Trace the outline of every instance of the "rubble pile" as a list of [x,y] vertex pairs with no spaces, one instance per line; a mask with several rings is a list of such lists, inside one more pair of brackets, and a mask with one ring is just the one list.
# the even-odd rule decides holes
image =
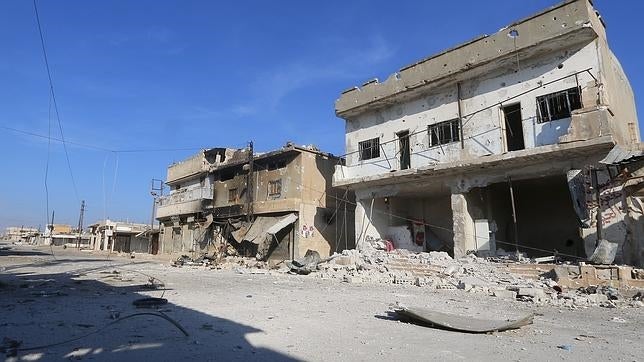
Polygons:
[[188,266],[203,267],[207,267],[211,269],[226,270],[234,270],[242,272],[246,270],[268,270],[269,266],[267,262],[259,261],[254,258],[244,257],[238,256],[214,257],[203,254],[196,258],[193,258],[187,255],[183,255],[173,261],[172,266],[177,267]]
[[[323,259],[317,252],[309,250],[304,258],[277,264],[272,266],[267,262],[240,256],[212,257],[202,255],[195,259],[184,254],[173,262],[173,267],[194,266],[222,270],[229,270],[242,274],[271,274],[275,272],[305,275],[326,279],[333,279],[349,283],[388,284],[409,285],[434,289],[458,289],[466,292],[538,304],[547,304],[571,308],[582,308],[593,306],[612,308],[620,306],[644,307],[643,293],[633,288],[624,290],[606,285],[582,287],[571,287],[571,279],[579,276],[569,275],[565,268],[556,267],[549,272],[533,279],[514,273],[502,263],[496,262],[497,258],[482,258],[472,254],[456,260],[444,252],[426,252],[416,253],[401,249],[387,251],[387,246],[369,244],[361,250],[347,250]],[[634,268],[632,272],[638,279],[640,270]],[[517,265],[526,261],[517,259]]]
[[639,307],[643,305],[641,292],[630,298],[621,295],[618,289],[608,286],[573,289],[565,291],[556,281],[544,275],[538,279],[531,279],[506,271],[498,263],[471,255],[458,259],[454,259],[444,252],[430,252],[414,253],[400,249],[389,252],[372,248],[364,250],[346,250],[339,254],[335,255],[326,262],[317,265],[317,273],[313,274],[319,278],[336,279],[350,283],[402,284],[435,289],[458,289],[471,293],[490,295],[496,297],[540,304],[548,304],[572,308],[599,306],[610,308],[625,306]]

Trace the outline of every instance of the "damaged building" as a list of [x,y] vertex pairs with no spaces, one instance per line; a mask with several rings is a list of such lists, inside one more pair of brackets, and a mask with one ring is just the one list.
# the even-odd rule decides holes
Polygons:
[[157,254],[154,245],[156,240],[158,240],[158,233],[154,233],[150,234],[150,225],[128,222],[130,221],[114,221],[106,218],[88,226],[88,243],[90,248],[94,250],[102,250],[121,253],[132,253],[132,252]]
[[354,191],[357,201],[355,230],[358,247],[372,238],[389,240],[397,247],[415,251],[442,250],[459,257],[472,252],[483,255],[520,251],[532,257],[557,255],[574,259],[589,257],[601,238],[617,244],[617,262],[642,265],[642,230],[641,185],[636,161],[624,177],[616,177],[620,171],[610,165],[624,160],[604,160],[616,145],[636,155],[641,146],[633,92],[619,62],[608,46],[604,21],[588,0],[567,1],[509,25],[492,35],[484,35],[400,69],[382,83],[375,79],[344,91],[336,102],[336,115],[346,121],[346,164],[336,168],[333,185]]
[[213,252],[217,253],[232,248],[241,255],[254,256],[261,260],[283,260],[301,257],[309,250],[317,251],[322,256],[331,254],[336,251],[354,247],[354,234],[353,205],[346,202],[348,192],[333,189],[331,185],[335,165],[342,164],[342,159],[320,151],[313,146],[301,147],[289,143],[280,149],[265,153],[254,153],[251,147],[240,149],[216,148],[202,151],[186,160],[169,166],[166,183],[171,187],[170,195],[160,197],[156,217],[163,227],[160,237],[160,251],[164,253]]

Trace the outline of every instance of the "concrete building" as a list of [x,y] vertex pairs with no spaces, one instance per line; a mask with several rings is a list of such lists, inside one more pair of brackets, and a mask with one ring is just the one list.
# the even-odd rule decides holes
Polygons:
[[135,252],[156,254],[153,246],[155,237],[154,232],[150,239],[150,225],[119,221],[114,221],[107,219],[95,223],[88,226],[89,234],[89,246],[95,250],[108,250],[112,252],[121,252],[126,253]]
[[20,227],[7,227],[4,236],[3,234],[3,239],[13,241],[20,242],[33,243],[39,237],[41,233],[37,228],[27,227],[22,226]]
[[170,194],[160,198],[156,216],[162,225],[161,251],[167,253],[206,252],[233,245],[243,254],[256,256],[260,259],[283,260],[301,257],[309,249],[316,250],[322,255],[329,255],[334,251],[353,247],[353,207],[342,200],[348,195],[330,188],[335,165],[343,161],[337,157],[321,152],[313,147],[300,147],[290,143],[278,150],[261,154],[251,154],[249,148],[241,149],[216,148],[205,150],[182,162],[171,165],[168,169],[167,182],[171,189]]
[[[596,244],[598,230],[611,228],[620,231],[611,235],[611,241],[623,245],[631,242],[622,220],[623,207],[616,212],[602,205],[598,214],[595,192],[588,193],[593,175],[597,176],[596,188],[608,187],[601,181],[610,179],[606,167],[599,163],[616,144],[629,148],[639,147],[640,137],[633,93],[619,62],[609,48],[603,21],[588,0],[567,1],[509,25],[492,35],[484,35],[400,69],[383,82],[372,80],[344,91],[336,102],[336,114],[346,121],[346,165],[336,167],[333,185],[355,191],[358,204],[355,217],[358,246],[368,238],[392,239],[396,247],[414,250],[445,250],[459,257],[470,252],[493,255],[500,248],[513,252],[517,248],[531,256],[551,255],[555,251],[573,257],[586,257]],[[640,263],[632,253],[623,251],[618,252],[618,262]]]
[[48,224],[46,230],[38,242],[48,245],[72,247],[78,246],[80,240],[80,247],[88,247],[89,243],[89,236],[83,233],[79,234],[78,230],[67,224]]

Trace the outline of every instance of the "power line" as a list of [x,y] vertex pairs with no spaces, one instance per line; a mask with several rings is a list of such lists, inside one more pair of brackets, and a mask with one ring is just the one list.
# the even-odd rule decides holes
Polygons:
[[51,98],[53,103],[57,121],[65,154],[67,165],[69,170],[76,199],[79,200],[79,196],[67,149],[57,103],[55,95],[54,87],[50,68],[47,55],[43,33],[39,15],[37,5],[37,0],[33,0],[35,15],[41,43],[41,46],[45,64],[49,82]]
[[[0,124],[0,128],[17,133],[39,138],[47,139],[49,144],[51,141],[62,142],[64,141],[59,138],[51,137],[51,133],[49,129],[49,135],[44,135],[32,132],[5,126],[1,125]],[[68,144],[83,148],[92,149],[100,151],[113,152],[113,150],[97,146],[86,144],[65,140],[64,142]]]
[[0,129],[4,129],[10,131],[34,137],[45,139],[49,141],[54,141],[83,148],[114,153],[143,153],[162,152],[185,151],[193,151],[206,149],[209,147],[187,147],[179,148],[137,149],[122,149],[122,150],[103,147],[90,144],[76,142],[65,139],[57,138],[29,131],[19,129],[2,125],[0,125]]

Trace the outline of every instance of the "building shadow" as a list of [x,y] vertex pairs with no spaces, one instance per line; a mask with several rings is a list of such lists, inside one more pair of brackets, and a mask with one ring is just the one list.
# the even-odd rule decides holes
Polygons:
[[[15,351],[17,359],[49,361],[63,359],[86,359],[122,361],[227,360],[295,361],[296,359],[280,352],[251,345],[246,338],[250,333],[262,333],[260,329],[172,303],[171,297],[164,295],[165,290],[144,281],[145,277],[109,266],[105,268],[86,268],[58,273],[40,273],[37,267],[29,271],[0,273],[0,339],[7,358]],[[169,299],[168,303],[153,309],[135,308],[133,301],[150,296],[157,297],[163,296]],[[180,325],[190,336],[185,336],[177,327],[162,318],[149,315],[134,315],[143,312],[162,313]],[[9,347],[12,340],[20,343],[16,351]]]

